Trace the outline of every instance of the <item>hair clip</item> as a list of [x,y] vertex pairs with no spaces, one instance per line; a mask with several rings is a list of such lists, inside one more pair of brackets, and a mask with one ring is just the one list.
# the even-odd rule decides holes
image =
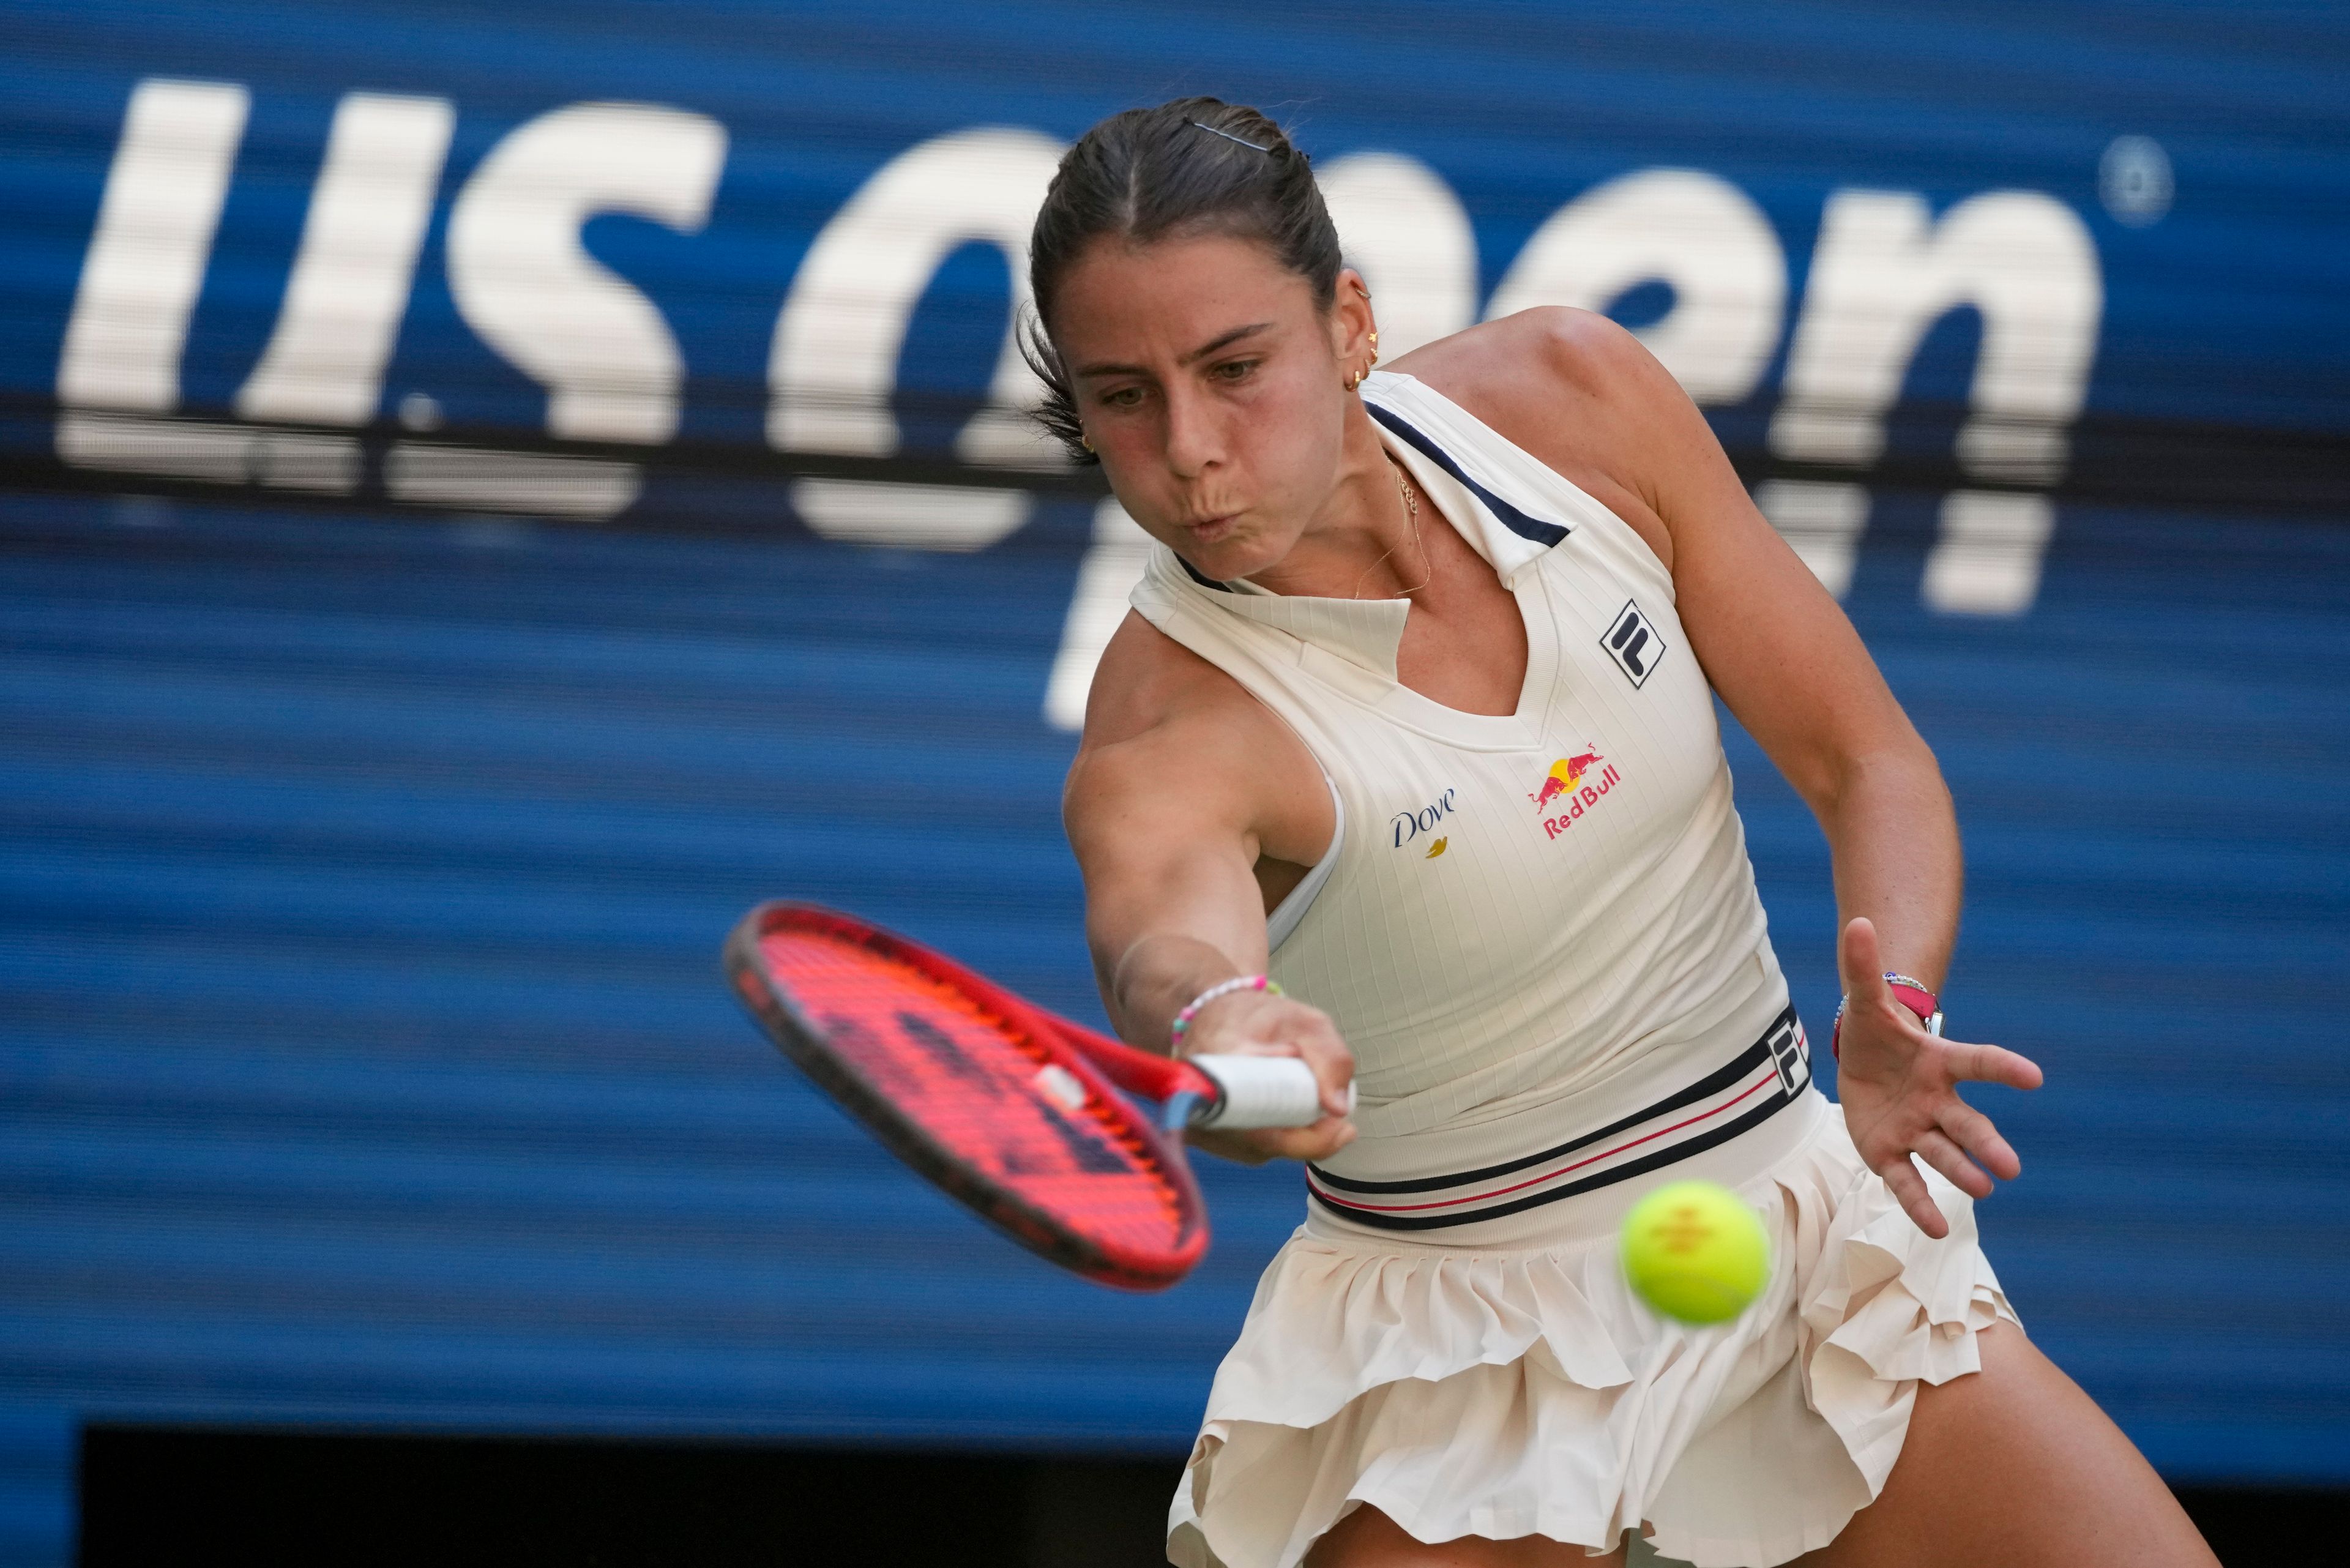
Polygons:
[[1187,119],[1186,123],[1242,146],[1264,153],[1272,153],[1275,149],[1250,141],[1195,119]]

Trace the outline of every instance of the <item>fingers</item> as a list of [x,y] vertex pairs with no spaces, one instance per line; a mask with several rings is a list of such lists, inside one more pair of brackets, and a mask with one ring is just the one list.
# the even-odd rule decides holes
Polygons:
[[1253,1165],[1272,1158],[1324,1159],[1353,1140],[1357,1131],[1347,1120],[1355,1067],[1352,1054],[1327,1014],[1309,1005],[1265,993],[1241,992],[1219,1000],[1199,1014],[1187,1043],[1189,1054],[1295,1055],[1314,1071],[1322,1116],[1309,1127],[1210,1132],[1192,1135],[1194,1147]]
[[1349,1114],[1353,1102],[1352,1086],[1355,1064],[1350,1050],[1333,1033],[1326,1043],[1301,1053],[1314,1069],[1320,1090],[1320,1105],[1328,1116],[1342,1119]]
[[1352,1142],[1357,1130],[1341,1116],[1328,1116],[1310,1127],[1299,1129],[1275,1129],[1273,1136],[1274,1152],[1279,1157],[1308,1161],[1323,1160]]
[[1181,1135],[1188,1147],[1196,1151],[1211,1154],[1223,1159],[1252,1167],[1261,1165],[1277,1157],[1274,1151],[1259,1147],[1260,1134],[1253,1132],[1239,1133],[1191,1128]]
[[1941,1240],[1949,1234],[1948,1222],[1933,1201],[1923,1179],[1906,1153],[1875,1168],[1892,1193],[1921,1231],[1931,1239]]
[[1253,1167],[1279,1158],[1315,1162],[1328,1158],[1354,1140],[1357,1129],[1339,1116],[1326,1116],[1309,1127],[1240,1131],[1192,1130],[1185,1136],[1191,1147]]
[[1988,1199],[1995,1187],[1991,1177],[1970,1160],[1958,1144],[1939,1131],[1929,1129],[1918,1139],[1916,1153],[1960,1190],[1976,1199]]
[[1873,923],[1865,917],[1856,917],[1844,927],[1838,945],[1838,965],[1849,1012],[1866,1004],[1873,1006],[1887,992],[1879,948]]
[[1319,1089],[1321,1106],[1328,1117],[1344,1118],[1350,1107],[1350,1089],[1356,1066],[1352,1054],[1326,1014],[1303,1006],[1294,1009],[1301,1017],[1279,1019],[1274,1033],[1274,1044],[1291,1045],[1314,1071]]
[[1188,1054],[1295,1054],[1315,1071],[1322,1110],[1329,1116],[1344,1117],[1348,1112],[1355,1064],[1352,1054],[1327,1014],[1307,1004],[1262,993],[1238,993],[1212,1003],[1213,1011],[1203,1009],[1190,1038]]
[[1946,1042],[1950,1071],[1955,1079],[1996,1083],[2020,1089],[2035,1089],[2041,1086],[2045,1077],[2039,1065],[2022,1055],[1994,1045]]
[[2021,1173],[2021,1158],[1985,1115],[1958,1101],[1939,1117],[1939,1128],[1970,1158],[2001,1180],[2014,1180]]

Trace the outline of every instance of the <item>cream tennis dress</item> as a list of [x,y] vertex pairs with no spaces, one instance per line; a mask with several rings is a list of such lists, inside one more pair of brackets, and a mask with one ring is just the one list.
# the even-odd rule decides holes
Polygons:
[[[1976,1241],[1970,1199],[1931,1171],[1924,1174],[1952,1234],[1929,1241],[1857,1158],[1837,1109],[1813,1086],[1807,1043],[1764,927],[1707,682],[1678,619],[1672,578],[1634,530],[1581,490],[1413,378],[1376,373],[1361,388],[1383,441],[1511,590],[1526,624],[1530,659],[1515,712],[1484,717],[1447,708],[1399,684],[1394,661],[1409,605],[1277,596],[1246,584],[1213,585],[1159,546],[1131,601],[1155,627],[1228,672],[1296,730],[1330,780],[1340,824],[1327,854],[1270,919],[1273,971],[1289,992],[1328,1011],[1357,1055],[1358,1139],[1306,1175],[1306,1218],[1264,1272],[1237,1343],[1222,1365],[1170,1523],[1169,1558],[1186,1568],[1290,1568],[1338,1518],[1368,1502],[1422,1541],[1541,1534],[1603,1552],[1644,1525],[1660,1552],[1701,1565],[1777,1564],[1825,1543],[1881,1489],[1901,1447],[1917,1387],[1978,1369],[1974,1332],[2012,1313]],[[1695,1329],[1660,1319],[1630,1294],[1615,1260],[1615,1229],[1629,1204],[1661,1182],[1696,1176],[1728,1184],[1758,1210],[1773,1241],[1773,1275],[1760,1303],[1731,1324]]]

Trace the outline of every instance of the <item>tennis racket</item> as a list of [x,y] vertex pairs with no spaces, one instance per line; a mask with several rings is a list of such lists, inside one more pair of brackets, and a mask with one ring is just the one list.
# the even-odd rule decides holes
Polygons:
[[807,904],[775,900],[756,907],[739,922],[724,944],[724,967],[737,994],[780,1050],[908,1165],[1032,1251],[1091,1280],[1131,1290],[1163,1289],[1183,1277],[1204,1252],[1210,1237],[1204,1207],[1182,1150],[1183,1128],[1308,1127],[1323,1115],[1313,1070],[1297,1057],[1232,1055],[1174,1059],[1133,1049],[1038,1007],[926,947],[852,916]]

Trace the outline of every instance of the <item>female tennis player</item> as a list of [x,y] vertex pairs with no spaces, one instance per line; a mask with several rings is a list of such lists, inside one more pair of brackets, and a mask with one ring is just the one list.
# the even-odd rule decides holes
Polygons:
[[[1064,161],[1034,230],[1032,355],[1052,395],[1045,416],[1159,545],[1097,675],[1065,813],[1088,893],[1088,938],[1111,1019],[1129,1042],[1190,1052],[1296,1053],[1315,1068],[1329,1115],[1310,1129],[1202,1137],[1221,1154],[1305,1161],[1305,1221],[1271,1263],[1214,1388],[1169,1526],[1171,1561],[1252,1568],[1620,1562],[1627,1530],[1696,1564],[2210,1564],[2213,1560],[2161,1481],[2115,1426],[2027,1340],[1977,1242],[1971,1206],[2020,1162],[1958,1083],[2039,1084],[2030,1061],[1929,1027],[1960,908],[1960,851],[1939,771],[1835,604],[1752,507],[1702,417],[1638,340],[1596,314],[1540,309],[1471,328],[1378,370],[1375,302],[1341,250],[1303,153],[1257,111],[1191,98],[1104,120]],[[1843,929],[1838,1103],[1825,1100],[1764,925],[1711,705],[1717,692],[1814,809],[1831,845]],[[1660,1320],[1628,1293],[1614,1252],[1621,1214],[1654,1184],[1685,1177],[1727,1184],[1762,1215],[1775,1248],[1766,1294],[1734,1324],[1700,1330]]]

